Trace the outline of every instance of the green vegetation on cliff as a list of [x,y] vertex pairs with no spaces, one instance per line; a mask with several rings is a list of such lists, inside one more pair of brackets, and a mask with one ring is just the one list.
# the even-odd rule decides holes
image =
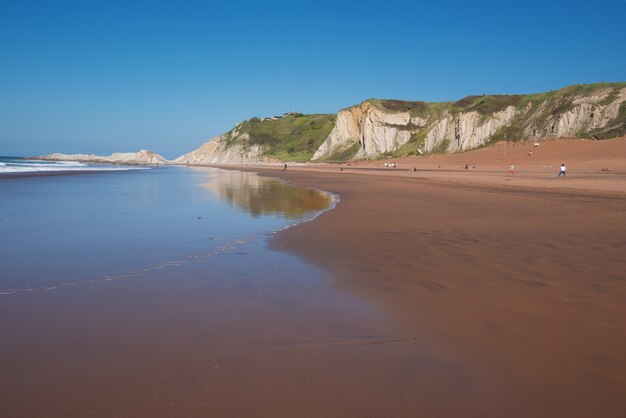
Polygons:
[[249,138],[246,145],[260,145],[268,148],[264,155],[265,156],[285,161],[309,161],[315,152],[328,136],[333,127],[336,118],[336,114],[314,114],[306,115],[299,113],[290,113],[281,117],[260,119],[256,117],[241,123],[239,127],[239,135],[248,134]]
[[370,103],[380,109],[389,112],[408,112],[413,117],[419,117],[423,119],[432,119],[440,117],[445,110],[449,109],[453,102],[434,102],[412,101],[389,99],[370,99],[365,101]]
[[611,89],[611,91],[599,105],[606,105],[614,101],[620,89],[626,88],[626,82],[615,82],[611,83],[601,82],[602,83],[572,85],[558,90],[541,93],[522,95],[471,95],[455,102],[432,102],[378,99],[366,100],[384,111],[397,112],[409,112],[412,117],[420,117],[425,119],[438,118],[447,110],[452,115],[474,111],[483,116],[488,116],[512,106],[522,111],[529,103],[532,109],[545,102],[545,108],[541,111],[545,118],[562,114],[574,107],[574,99],[581,96],[590,95],[601,89]]

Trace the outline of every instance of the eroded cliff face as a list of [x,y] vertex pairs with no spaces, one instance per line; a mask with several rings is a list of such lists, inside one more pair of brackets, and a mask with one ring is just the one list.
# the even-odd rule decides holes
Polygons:
[[521,96],[494,96],[467,98],[455,103],[441,103],[437,108],[426,103],[420,110],[420,115],[395,109],[385,109],[385,101],[367,101],[359,105],[339,112],[335,126],[326,140],[314,154],[313,160],[333,159],[340,156],[354,159],[376,157],[396,152],[406,144],[416,154],[439,152],[457,152],[477,148],[495,139],[503,139],[506,133],[509,140],[560,137],[573,137],[592,134],[599,131],[622,127],[624,123],[620,115],[626,107],[626,88],[607,87],[593,90],[585,93],[568,95],[555,93]]
[[486,118],[479,113],[474,111],[459,114],[454,116],[447,111],[442,118],[432,126],[427,128],[427,132],[424,144],[419,151],[427,153],[431,152],[444,144],[446,148],[441,151],[450,152],[454,152],[463,151],[479,147],[489,140],[502,127],[509,126],[513,120],[519,113],[514,106],[509,106],[504,111],[496,112]]
[[214,138],[207,142],[197,149],[189,153],[183,155],[175,159],[173,163],[180,164],[194,165],[215,164],[252,164],[269,162],[262,156],[265,150],[262,146],[255,144],[249,145],[248,142],[249,137],[247,133],[242,133],[238,125],[230,132]]
[[369,101],[358,106],[339,112],[336,124],[328,138],[314,154],[313,161],[330,158],[358,145],[358,150],[352,155],[355,159],[381,156],[387,153],[392,153],[421,134],[423,139],[416,146],[416,151],[423,153],[431,152],[444,144],[447,152],[455,152],[475,148],[485,143],[501,128],[510,124],[519,112],[513,105],[486,117],[474,111],[454,115],[447,109],[439,118],[413,116],[408,112],[389,112],[375,106]]
[[588,95],[575,96],[571,102],[570,108],[562,113],[548,115],[542,124],[541,108],[536,117],[531,119],[524,130],[525,136],[529,138],[552,137],[575,137],[582,133],[608,128],[612,128],[611,123],[618,120],[621,106],[626,106],[626,88],[618,89],[603,88]]
[[312,159],[316,160],[323,159],[338,153],[349,152],[352,148],[355,152],[354,158],[371,157],[394,151],[410,140],[412,131],[417,127],[419,128],[425,121],[418,117],[412,118],[409,112],[386,112],[376,107],[370,101],[362,104],[339,112],[334,128],[326,140],[315,153]]

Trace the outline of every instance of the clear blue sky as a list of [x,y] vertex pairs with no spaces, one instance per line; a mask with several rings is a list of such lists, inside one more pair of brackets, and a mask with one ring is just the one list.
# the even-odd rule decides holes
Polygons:
[[191,150],[244,119],[292,111],[330,113],[372,97],[435,101],[455,100],[470,94],[527,93],[556,89],[570,84],[626,80],[626,0],[586,1],[430,1],[296,1],[252,2],[230,1],[217,5],[207,1],[58,1],[0,0],[0,155],[29,155],[54,152],[108,153],[148,148],[171,158]]

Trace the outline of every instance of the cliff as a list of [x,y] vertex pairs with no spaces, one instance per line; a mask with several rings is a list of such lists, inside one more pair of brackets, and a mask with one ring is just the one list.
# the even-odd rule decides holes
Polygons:
[[214,138],[197,149],[189,153],[183,155],[175,159],[173,163],[180,164],[200,165],[205,164],[233,164],[262,163],[268,160],[262,156],[264,149],[261,145],[249,143],[249,134],[245,132],[241,132],[241,125],[237,125],[234,129],[227,133]]
[[288,113],[283,115],[267,118],[254,118],[240,123],[230,131],[212,139],[195,150],[179,157],[173,161],[179,164],[226,164],[265,163],[275,161],[310,161],[315,151],[326,139],[334,125],[335,115],[325,114],[316,114],[306,115],[299,113]]
[[209,141],[196,150],[177,158],[175,163],[194,164],[262,163],[276,161],[330,161],[432,153],[451,153],[473,149],[505,138],[509,141],[563,137],[591,137],[602,139],[620,136],[626,133],[626,83],[599,83],[570,86],[556,91],[526,95],[495,95],[469,96],[455,102],[432,102],[371,99],[333,115],[305,115],[294,113],[266,119],[254,118],[239,124],[232,130]]
[[335,126],[326,140],[314,154],[313,160],[380,157],[386,155],[397,155],[458,152],[473,149],[501,139],[514,140],[565,137],[595,137],[600,139],[620,136],[626,132],[626,83],[601,83],[592,85],[576,85],[552,92],[527,95],[506,95],[470,96],[456,102],[434,103],[371,99],[359,105],[340,111]]
[[109,156],[100,156],[92,154],[68,154],[54,153],[49,155],[36,157],[36,159],[58,161],[74,161],[92,163],[123,164],[134,165],[160,165],[169,164],[170,162],[160,155],[148,150],[141,150],[138,152],[132,153],[114,153]]

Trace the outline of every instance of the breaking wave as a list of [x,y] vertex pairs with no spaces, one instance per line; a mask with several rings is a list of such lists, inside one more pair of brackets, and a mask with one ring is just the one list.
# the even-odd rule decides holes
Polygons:
[[54,161],[32,160],[25,160],[13,159],[0,162],[0,174],[5,173],[30,173],[53,172],[82,171],[122,171],[133,170],[150,169],[147,167],[125,166],[94,164],[89,164],[73,161]]

